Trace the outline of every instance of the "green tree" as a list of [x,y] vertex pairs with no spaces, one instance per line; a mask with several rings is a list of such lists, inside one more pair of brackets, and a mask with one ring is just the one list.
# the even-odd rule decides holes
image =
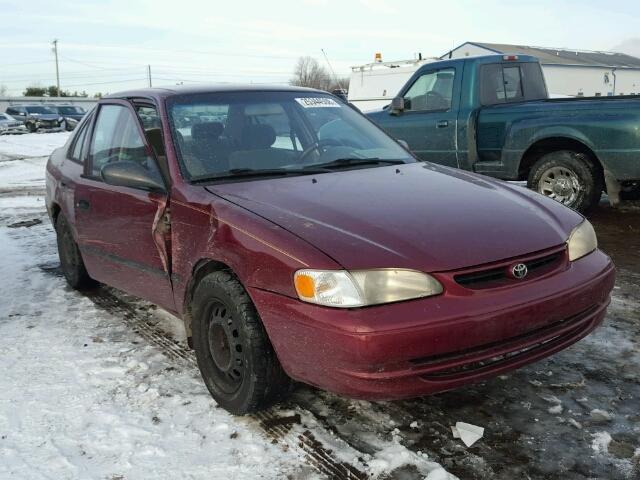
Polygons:
[[47,89],[36,85],[31,85],[33,86],[28,86],[23,93],[24,96],[44,96],[47,91]]

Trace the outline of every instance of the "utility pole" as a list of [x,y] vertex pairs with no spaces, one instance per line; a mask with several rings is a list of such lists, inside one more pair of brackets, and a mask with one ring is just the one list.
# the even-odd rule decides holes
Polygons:
[[148,81],[148,85],[151,89],[152,85],[151,68],[151,66],[149,65],[147,67]]
[[59,74],[58,53],[58,48],[57,50],[58,40],[54,39],[52,43],[53,45],[53,50],[55,57],[56,79],[57,92],[57,96],[60,97],[60,83]]

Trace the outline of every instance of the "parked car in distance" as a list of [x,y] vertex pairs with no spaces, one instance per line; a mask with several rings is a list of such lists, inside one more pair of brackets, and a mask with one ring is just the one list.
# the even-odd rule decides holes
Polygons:
[[65,130],[72,131],[76,127],[79,122],[84,116],[86,112],[83,108],[75,105],[46,105],[51,109],[55,111],[58,115],[62,117]]
[[[300,87],[228,86],[138,90],[102,97],[96,108],[84,118],[65,146],[53,152],[46,167],[46,206],[56,230],[62,272],[71,286],[80,290],[102,282],[155,303],[182,319],[205,383],[217,402],[232,413],[242,414],[264,408],[289,391],[290,378],[358,399],[399,399],[452,389],[531,363],[573,344],[596,328],[604,317],[615,275],[611,259],[599,250],[592,225],[576,212],[532,191],[471,173],[419,161],[364,116],[326,92]],[[185,122],[207,111],[216,121]]]
[[475,172],[506,180],[526,180],[530,188],[581,212],[587,212],[598,202],[605,187],[612,204],[618,204],[619,192],[640,190],[640,137],[637,132],[640,121],[640,96],[558,98],[549,99],[541,67],[536,58],[522,55],[491,55],[439,61],[425,64],[414,73],[391,104],[384,108],[366,114],[394,137],[406,141],[411,149],[420,159]]
[[44,105],[11,105],[6,109],[6,113],[10,115],[24,124],[28,131],[33,133],[39,130],[48,131],[61,131],[64,118],[58,114],[56,110]]
[[5,113],[0,113],[0,135],[11,134],[18,134],[27,133],[27,130],[23,123],[15,119],[9,115]]

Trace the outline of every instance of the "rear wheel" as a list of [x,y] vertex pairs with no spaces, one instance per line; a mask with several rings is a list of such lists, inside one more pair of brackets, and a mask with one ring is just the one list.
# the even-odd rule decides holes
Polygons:
[[69,285],[73,288],[79,290],[85,290],[96,286],[97,282],[90,277],[87,272],[79,249],[74,239],[69,225],[64,215],[60,214],[57,218],[55,227],[56,228],[58,252],[62,271]]
[[286,395],[290,391],[291,381],[282,369],[257,312],[246,291],[236,278],[228,272],[215,272],[204,277],[196,288],[193,301],[193,345],[204,382],[217,403],[233,414],[241,415],[266,408]]
[[603,180],[594,162],[587,154],[570,151],[557,151],[545,154],[533,165],[528,178],[528,187],[573,209],[583,213],[587,212],[599,202],[603,189]]

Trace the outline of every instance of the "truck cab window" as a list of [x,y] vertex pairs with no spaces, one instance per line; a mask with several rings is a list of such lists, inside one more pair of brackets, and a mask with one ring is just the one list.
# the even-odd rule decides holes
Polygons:
[[503,70],[505,98],[508,101],[521,100],[523,99],[522,82],[519,66],[511,66],[509,67],[504,67]]
[[518,102],[528,100],[537,100],[547,98],[547,93],[543,75],[538,63],[529,62],[517,64],[489,64],[480,66],[480,91],[481,103],[485,106],[508,102]]
[[453,95],[453,90],[455,74],[455,69],[451,68],[446,68],[441,70],[425,73],[418,78],[404,95],[405,111],[445,111],[450,109]]

